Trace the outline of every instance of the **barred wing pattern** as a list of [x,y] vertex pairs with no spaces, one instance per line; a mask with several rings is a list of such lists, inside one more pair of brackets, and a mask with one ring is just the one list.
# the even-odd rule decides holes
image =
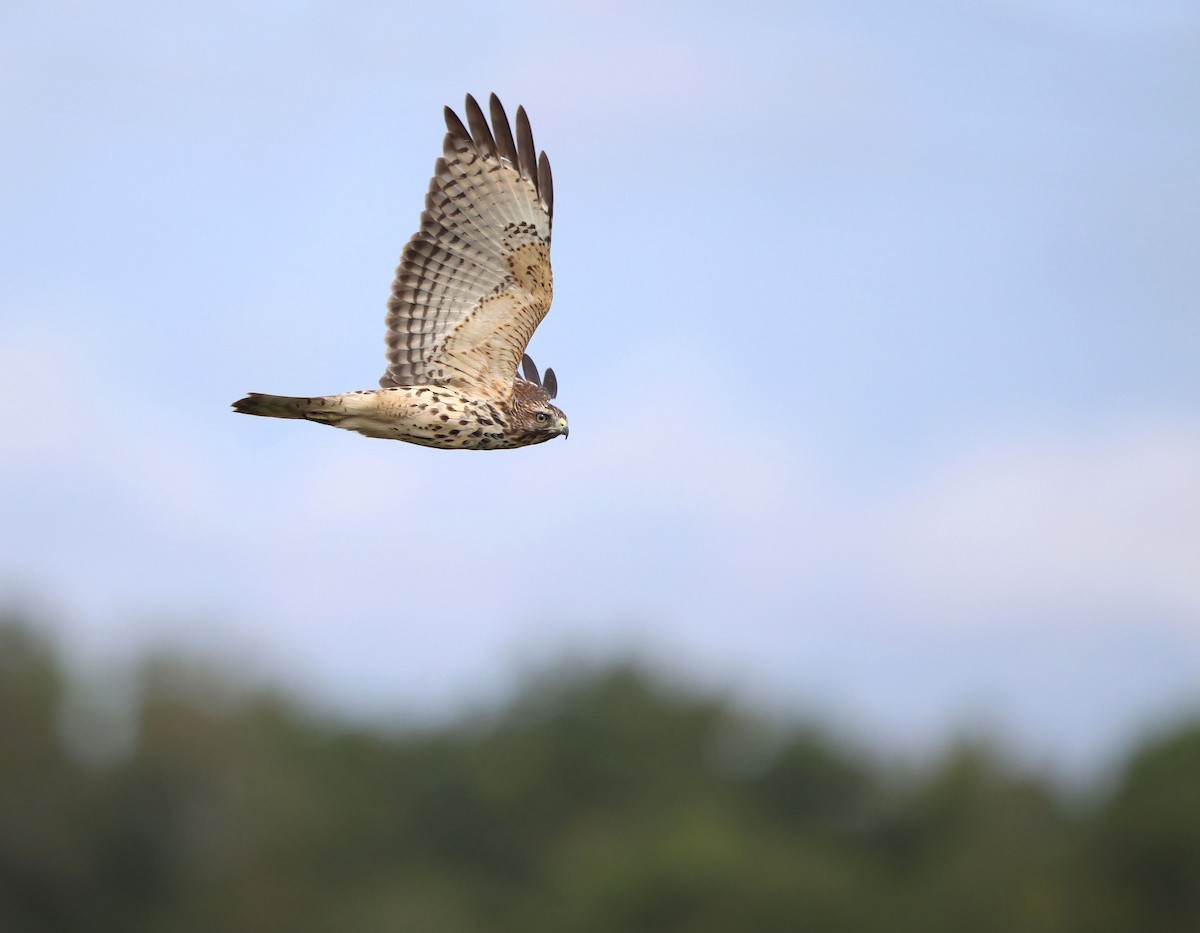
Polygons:
[[552,279],[549,253],[554,193],[549,162],[544,152],[537,156],[525,109],[516,110],[516,139],[500,101],[493,93],[490,99],[491,128],[473,96],[466,97],[467,126],[447,107],[444,157],[437,160],[419,229],[403,250],[387,308],[387,370],[379,382],[383,387],[438,383],[498,399],[510,397],[524,349],[552,303]]

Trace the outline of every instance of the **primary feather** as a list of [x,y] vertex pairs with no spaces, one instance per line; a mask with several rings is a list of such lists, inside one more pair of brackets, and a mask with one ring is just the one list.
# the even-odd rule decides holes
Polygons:
[[388,368],[381,380],[383,387],[437,383],[499,393],[511,386],[529,339],[549,309],[552,298],[552,279],[549,253],[552,223],[552,186],[549,162],[544,153],[535,161],[533,140],[524,108],[517,108],[518,149],[498,98],[491,96],[495,136],[474,97],[465,102],[469,128],[447,107],[443,158],[437,161],[418,230],[405,246],[394,282],[387,317]]

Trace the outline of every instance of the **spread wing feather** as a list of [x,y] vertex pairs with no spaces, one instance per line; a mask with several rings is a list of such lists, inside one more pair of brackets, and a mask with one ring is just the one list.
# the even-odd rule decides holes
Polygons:
[[379,382],[383,387],[442,383],[500,398],[508,397],[528,340],[549,309],[553,294],[549,253],[553,197],[550,167],[544,152],[537,156],[524,108],[517,109],[515,137],[499,99],[493,94],[490,99],[491,127],[474,97],[466,97],[466,124],[447,107],[443,157],[437,160],[418,231],[404,248],[394,281],[387,314],[387,370]]

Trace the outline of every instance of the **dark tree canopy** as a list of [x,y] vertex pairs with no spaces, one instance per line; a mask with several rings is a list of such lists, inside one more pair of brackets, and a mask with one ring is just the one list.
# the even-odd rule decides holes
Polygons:
[[633,666],[547,679],[488,720],[396,735],[321,721],[277,695],[223,689],[219,677],[165,663],[144,671],[135,742],[110,760],[89,759],[64,738],[64,703],[73,685],[52,650],[14,623],[0,633],[0,929],[7,931],[342,931],[449,930],[542,931],[954,931],[1186,931],[1200,929],[1200,725],[1185,726],[1149,743],[1130,758],[1109,792],[1087,796],[1021,771],[984,746],[962,745],[919,768],[886,765],[811,724],[771,722],[712,698],[692,696]]

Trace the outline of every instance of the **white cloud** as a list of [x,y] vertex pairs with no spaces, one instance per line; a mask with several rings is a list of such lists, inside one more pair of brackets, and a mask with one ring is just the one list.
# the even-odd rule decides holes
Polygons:
[[1100,609],[1200,619],[1200,424],[1184,421],[1110,428],[1100,436],[1017,441],[990,444],[963,457],[884,510],[881,516],[880,556],[891,591],[945,617],[965,620],[1028,615],[1031,608],[1076,615]]

